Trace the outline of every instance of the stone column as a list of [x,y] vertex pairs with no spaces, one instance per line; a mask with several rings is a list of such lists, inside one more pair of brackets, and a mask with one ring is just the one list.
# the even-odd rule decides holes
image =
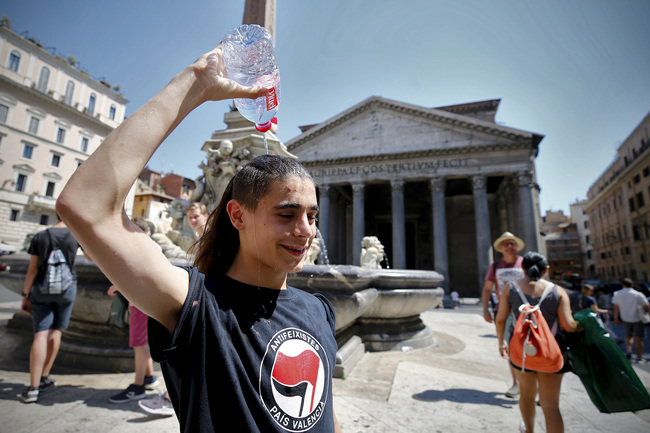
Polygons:
[[487,180],[485,176],[472,176],[474,201],[476,236],[478,273],[478,288],[482,287],[484,278],[490,264],[490,257],[491,235],[488,205],[487,190]]
[[263,27],[266,27],[270,34],[275,38],[276,10],[276,0],[246,0],[243,19],[243,24],[257,24]]
[[498,220],[499,228],[498,233],[500,234],[504,232],[509,231],[507,227],[508,227],[507,205],[506,200],[501,194],[497,200],[497,207],[499,222]]
[[499,235],[505,231],[509,231],[519,237],[520,228],[518,227],[516,213],[517,215],[518,204],[517,206],[518,198],[513,184],[513,180],[510,178],[507,180],[508,184],[504,191],[505,201],[506,205],[507,223],[505,230],[501,231]]
[[404,202],[404,181],[391,181],[392,201],[392,241],[393,245],[392,264],[393,268],[398,269],[406,269],[405,225]]
[[325,247],[329,246],[330,240],[329,236],[330,210],[330,189],[329,185],[319,185],[318,189],[320,202],[319,204],[318,225],[322,239],[322,241],[326,244]]
[[532,180],[532,173],[528,172],[521,172],[517,174],[517,181],[519,192],[520,214],[520,219],[522,223],[522,234],[520,236],[525,243],[525,251],[538,251],[537,235],[536,230],[536,218],[534,208],[532,188],[534,187]]
[[434,269],[446,278],[440,283],[440,287],[444,288],[447,294],[449,291],[449,266],[447,242],[446,216],[445,197],[445,191],[446,181],[444,177],[430,178],[430,184],[432,192],[433,235],[434,249]]
[[353,218],[352,249],[352,264],[360,266],[361,243],[365,230],[365,185],[362,183],[352,184],[353,194]]

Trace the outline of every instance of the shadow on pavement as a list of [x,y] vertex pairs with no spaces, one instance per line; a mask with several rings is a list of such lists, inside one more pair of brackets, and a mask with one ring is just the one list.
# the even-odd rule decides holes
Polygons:
[[[108,398],[112,395],[122,390],[120,389],[101,389],[89,388],[77,385],[57,385],[53,390],[46,392],[40,394],[37,402],[29,404],[36,406],[52,406],[56,404],[61,404],[78,402],[84,404],[88,407],[102,408],[112,410],[128,410],[143,415],[141,418],[130,420],[130,422],[143,422],[157,419],[164,418],[156,415],[150,416],[143,413],[136,400],[125,403],[117,404],[109,403]],[[20,399],[20,394],[25,391],[26,387],[25,383],[17,383],[0,379],[0,401],[5,400],[15,401]],[[150,398],[153,394],[147,396]]]
[[430,402],[447,401],[459,403],[486,404],[502,407],[510,407],[517,404],[517,400],[514,400],[501,397],[504,394],[493,392],[484,392],[473,389],[460,389],[459,388],[444,390],[429,390],[413,395],[413,398],[420,401]]

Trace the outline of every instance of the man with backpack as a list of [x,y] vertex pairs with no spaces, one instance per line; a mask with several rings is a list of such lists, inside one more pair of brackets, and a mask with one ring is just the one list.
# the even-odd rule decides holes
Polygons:
[[[485,277],[485,281],[482,294],[482,300],[484,319],[489,323],[493,323],[493,317],[490,311],[489,306],[493,291],[495,292],[497,301],[493,306],[495,318],[498,311],[498,301],[500,297],[500,291],[508,282],[517,280],[523,278],[522,257],[517,253],[526,246],[521,239],[509,232],[505,232],[493,242],[494,249],[502,253],[503,257],[492,263]],[[505,396],[513,399],[519,397],[519,389],[515,373],[511,367],[511,374],[513,382],[511,388],[506,391]]]
[[34,331],[34,337],[30,352],[30,385],[20,397],[24,403],[37,402],[40,393],[48,391],[55,387],[55,381],[49,378],[49,374],[59,350],[63,330],[68,327],[77,290],[77,284],[74,263],[79,245],[60,218],[54,226],[35,235],[28,250],[30,260],[24,284],[22,310],[32,316]]

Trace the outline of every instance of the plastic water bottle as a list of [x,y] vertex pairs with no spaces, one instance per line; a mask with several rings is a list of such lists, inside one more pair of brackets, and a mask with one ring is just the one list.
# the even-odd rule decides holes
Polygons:
[[273,38],[265,28],[254,24],[240,26],[228,33],[222,43],[223,57],[228,77],[245,86],[263,86],[269,90],[268,96],[251,99],[239,98],[234,99],[235,104],[241,115],[254,123],[257,130],[261,132],[267,132],[272,126],[271,120],[277,112],[280,101],[280,77],[276,62]]

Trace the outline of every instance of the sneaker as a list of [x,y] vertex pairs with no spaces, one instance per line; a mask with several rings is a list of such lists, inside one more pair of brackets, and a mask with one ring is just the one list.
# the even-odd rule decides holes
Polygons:
[[526,433],[526,427],[524,421],[522,421],[524,420],[520,421],[519,430],[520,433]]
[[125,403],[134,400],[138,400],[144,398],[146,395],[144,385],[139,385],[131,384],[123,391],[109,398],[109,402],[114,403]]
[[23,393],[20,396],[20,397],[24,403],[32,403],[37,401],[38,399],[39,394],[39,390],[38,388],[29,386],[27,390]]
[[639,364],[646,364],[646,363],[645,359],[641,358],[637,358],[636,361]]
[[156,388],[160,383],[155,375],[151,375],[153,376],[145,376],[144,381],[144,386],[146,390],[155,390]]
[[41,379],[39,387],[39,392],[43,393],[51,390],[55,388],[56,383],[57,382],[51,379],[47,376],[43,376]]
[[141,408],[145,411],[152,414],[164,416],[171,416],[175,414],[171,401],[165,397],[161,395],[157,395],[156,397],[149,399],[140,400],[138,403]]
[[513,385],[505,394],[506,397],[514,399],[519,397],[520,391],[519,393],[519,389],[517,385]]

